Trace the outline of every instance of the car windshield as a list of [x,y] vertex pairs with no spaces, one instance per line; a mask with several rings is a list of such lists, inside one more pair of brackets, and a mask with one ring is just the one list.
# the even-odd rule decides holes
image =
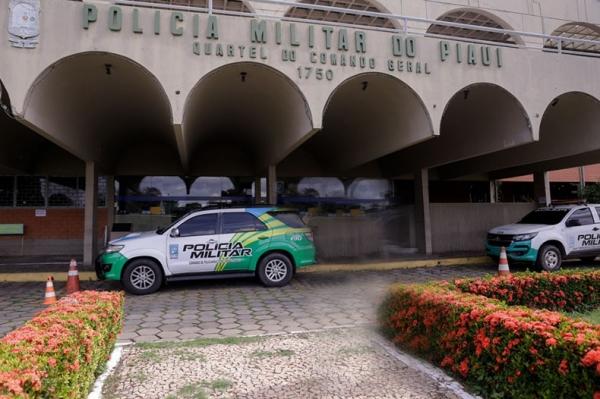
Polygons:
[[555,225],[561,222],[566,215],[570,211],[567,209],[540,209],[532,212],[526,215],[522,220],[517,223],[522,224],[534,224]]

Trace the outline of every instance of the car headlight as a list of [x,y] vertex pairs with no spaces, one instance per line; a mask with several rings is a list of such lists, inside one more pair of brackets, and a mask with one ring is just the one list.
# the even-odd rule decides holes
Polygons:
[[532,239],[537,236],[538,233],[529,233],[525,234],[521,234],[513,236],[513,241],[527,241]]
[[108,245],[105,250],[105,253],[115,253],[121,251],[124,247],[124,245]]

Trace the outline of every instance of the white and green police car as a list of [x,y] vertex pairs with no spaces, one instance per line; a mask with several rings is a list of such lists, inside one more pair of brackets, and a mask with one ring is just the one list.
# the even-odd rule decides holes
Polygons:
[[533,264],[546,271],[557,271],[561,266],[562,260],[569,258],[576,258],[590,262],[600,255],[600,205],[586,204],[543,207],[529,213],[519,223],[493,228],[487,233],[486,253],[496,260],[499,256],[501,247],[505,246],[508,259],[517,262],[525,262]]
[[190,212],[167,227],[143,233],[133,233],[112,241],[96,261],[96,273],[100,279],[121,281],[126,291],[136,294],[148,294],[156,291],[167,281],[231,277],[257,276],[266,286],[283,286],[291,280],[296,270],[315,263],[315,249],[311,231],[294,211],[271,207],[218,209]]

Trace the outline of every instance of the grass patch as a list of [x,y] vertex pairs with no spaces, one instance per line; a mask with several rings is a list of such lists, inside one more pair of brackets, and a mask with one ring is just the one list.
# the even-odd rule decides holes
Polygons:
[[251,353],[249,357],[255,358],[259,358],[282,357],[290,357],[295,354],[295,352],[291,350],[283,349],[278,349],[274,351],[267,351],[257,350]]
[[593,324],[600,324],[600,308],[598,308],[591,311],[582,313],[579,312],[565,313],[568,316],[572,318],[579,318]]
[[158,349],[183,348],[204,347],[214,345],[234,345],[257,342],[263,338],[261,337],[228,337],[224,338],[203,338],[186,341],[176,342],[178,341],[166,342],[145,342],[136,344],[137,347],[143,349]]
[[233,386],[233,382],[224,378],[220,378],[210,381],[204,381],[188,384],[179,389],[175,394],[168,395],[165,399],[208,399],[209,395],[206,393],[206,389],[211,389],[214,391],[225,391]]
[[205,383],[201,382],[197,383],[188,384],[179,389],[175,395],[172,394],[167,396],[165,399],[208,399],[208,395],[206,393],[204,389]]
[[131,379],[139,383],[142,383],[148,380],[148,376],[145,373],[141,372],[136,372],[131,375]]
[[367,345],[360,345],[362,346],[348,347],[344,347],[338,350],[338,354],[343,355],[351,356],[356,355],[360,355],[375,352],[374,348],[371,347]]
[[195,353],[195,352],[185,348],[181,348],[173,351],[171,354],[178,357],[180,360],[187,361],[199,361],[203,362],[206,361],[206,357],[203,354],[199,353]]
[[217,379],[210,382],[210,386],[213,390],[217,390],[222,391],[229,389],[233,384],[230,380],[221,378],[222,379]]

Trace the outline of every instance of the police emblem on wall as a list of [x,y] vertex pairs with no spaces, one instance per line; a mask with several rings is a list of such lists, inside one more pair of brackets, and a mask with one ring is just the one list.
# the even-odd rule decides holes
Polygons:
[[9,23],[8,27],[9,37],[9,41],[12,46],[22,48],[35,48],[39,42],[39,36],[40,32],[39,28],[40,0],[10,0],[9,7]]

